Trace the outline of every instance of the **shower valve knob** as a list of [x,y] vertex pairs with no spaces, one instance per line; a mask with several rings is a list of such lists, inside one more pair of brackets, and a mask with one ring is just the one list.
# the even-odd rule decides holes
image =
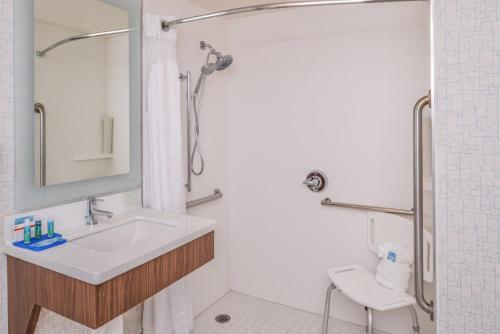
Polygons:
[[307,186],[311,191],[316,192],[321,192],[325,190],[328,184],[328,180],[326,176],[323,172],[316,170],[309,172],[305,181],[303,181],[303,184]]
[[309,180],[303,181],[303,183],[304,185],[316,187],[319,186],[319,182],[320,183],[318,179],[311,179],[313,180]]

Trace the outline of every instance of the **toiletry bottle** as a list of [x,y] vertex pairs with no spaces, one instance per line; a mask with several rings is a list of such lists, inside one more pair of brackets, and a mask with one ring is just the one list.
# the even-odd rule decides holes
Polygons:
[[29,219],[25,219],[24,224],[24,243],[26,244],[30,244],[31,242],[31,222]]
[[40,217],[36,217],[35,220],[35,230],[34,237],[36,238],[40,238],[42,234],[42,219]]
[[54,237],[54,219],[52,217],[48,217],[47,222],[47,236],[50,238]]

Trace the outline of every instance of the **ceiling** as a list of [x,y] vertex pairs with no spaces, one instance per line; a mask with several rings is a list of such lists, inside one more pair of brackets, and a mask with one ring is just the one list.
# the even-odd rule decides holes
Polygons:
[[128,27],[128,12],[124,10],[110,5],[101,0],[35,0],[35,18],[37,20],[62,26],[86,33],[102,31]]
[[210,11],[215,11],[234,8],[247,6],[259,4],[263,4],[281,1],[285,1],[283,0],[252,0],[190,0],[194,3],[205,8]]

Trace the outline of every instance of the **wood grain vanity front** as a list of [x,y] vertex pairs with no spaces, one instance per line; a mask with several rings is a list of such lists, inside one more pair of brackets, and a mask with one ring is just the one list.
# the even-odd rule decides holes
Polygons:
[[214,231],[203,236],[99,285],[93,285],[13,257],[8,255],[8,278],[9,334],[30,334],[34,333],[41,308],[45,308],[93,329],[97,329],[111,320],[120,315],[207,263],[214,258]]

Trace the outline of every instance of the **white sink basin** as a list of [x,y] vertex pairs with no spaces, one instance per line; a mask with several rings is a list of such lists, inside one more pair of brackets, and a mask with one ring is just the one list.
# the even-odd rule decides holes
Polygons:
[[58,230],[68,242],[62,245],[40,252],[34,252],[16,247],[9,242],[5,243],[4,250],[6,254],[94,285],[100,284],[171,251],[214,230],[215,221],[208,219],[156,211],[147,209],[140,209],[117,216],[112,219],[99,222],[96,226],[90,227],[83,222],[65,230]]
[[99,232],[71,241],[72,244],[78,246],[99,252],[112,252],[124,248],[129,247],[136,243],[143,241],[156,234],[165,232],[170,229],[175,229],[175,226],[171,225],[163,224],[143,219],[137,219],[109,229]]

